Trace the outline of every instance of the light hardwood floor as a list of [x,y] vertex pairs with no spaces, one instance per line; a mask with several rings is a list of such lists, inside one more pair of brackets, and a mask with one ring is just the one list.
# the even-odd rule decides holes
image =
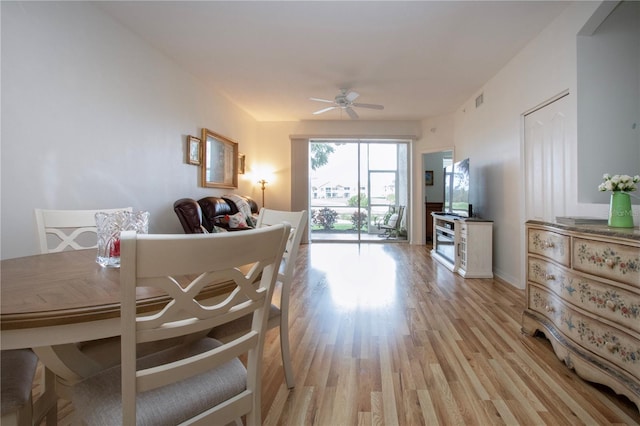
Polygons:
[[[271,330],[267,336],[263,382],[262,412],[264,425],[448,425],[452,424],[489,425],[640,424],[640,414],[633,404],[604,387],[585,382],[558,360],[545,337],[530,337],[520,332],[521,315],[524,307],[524,292],[496,279],[462,279],[431,259],[427,247],[404,244],[337,244],[316,243],[301,246],[292,294],[290,339],[296,380],[296,389],[288,390],[284,383],[277,329]],[[73,407],[67,401],[59,401],[59,424],[69,424]]]

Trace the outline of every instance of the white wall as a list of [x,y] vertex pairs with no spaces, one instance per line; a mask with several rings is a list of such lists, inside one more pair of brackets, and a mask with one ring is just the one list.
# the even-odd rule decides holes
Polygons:
[[[572,125],[568,132],[573,136],[569,152],[571,176],[575,176],[577,152],[576,147],[576,35],[597,7],[598,2],[578,2],[570,5],[567,10],[534,39],[495,76],[454,113],[455,160],[470,157],[471,161],[472,202],[476,214],[494,221],[494,274],[523,289],[525,283],[521,280],[524,225],[522,182],[522,114],[567,89],[571,94],[571,115],[568,120]],[[579,215],[588,215],[583,206],[577,204],[577,185],[572,185],[572,192],[566,194],[568,214]],[[483,92],[484,104],[475,109],[475,97]],[[591,214],[602,214],[600,205],[590,209]]]
[[[608,203],[611,193],[594,190],[602,181],[603,173],[640,175],[640,2],[624,1],[600,24],[595,32],[579,36],[577,42],[578,96],[578,199],[587,203]],[[640,205],[640,199],[632,196],[632,202]],[[620,155],[609,155],[615,151]],[[636,225],[640,224],[636,218]]]
[[[245,151],[255,140],[256,122],[222,97],[206,89],[204,85],[88,2],[1,2],[2,59],[1,202],[1,258],[9,258],[38,253],[33,208],[77,209],[94,209],[129,206],[151,212],[150,233],[183,232],[172,207],[174,200],[183,197],[198,198],[207,195],[220,195],[231,191],[199,188],[198,167],[185,164],[186,135],[200,135],[201,127],[207,127],[240,143],[240,152]],[[248,189],[248,182],[240,180],[239,194]]]

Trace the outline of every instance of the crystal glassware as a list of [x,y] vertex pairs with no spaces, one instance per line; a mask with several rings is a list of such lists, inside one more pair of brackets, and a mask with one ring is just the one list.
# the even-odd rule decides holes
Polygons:
[[98,245],[96,262],[103,267],[120,267],[120,231],[133,230],[139,233],[148,233],[149,212],[144,211],[132,212],[123,210],[113,213],[99,212],[95,215],[97,230]]

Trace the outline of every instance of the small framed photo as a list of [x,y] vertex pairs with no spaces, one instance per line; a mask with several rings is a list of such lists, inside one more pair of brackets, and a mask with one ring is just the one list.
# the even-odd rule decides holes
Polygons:
[[239,154],[238,161],[238,174],[245,174],[245,155],[243,154]]
[[187,149],[187,163],[194,165],[201,165],[201,139],[193,136],[188,136]]
[[431,170],[427,170],[429,171],[425,171],[425,186],[432,186],[434,185],[433,176],[433,171]]

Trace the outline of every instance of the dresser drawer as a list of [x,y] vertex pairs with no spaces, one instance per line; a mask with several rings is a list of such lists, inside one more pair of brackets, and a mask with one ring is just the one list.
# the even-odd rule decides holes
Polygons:
[[568,267],[570,266],[570,238],[571,237],[550,231],[533,228],[529,228],[528,233],[528,249],[529,253],[541,255],[553,260]]
[[553,322],[556,328],[578,345],[625,370],[636,378],[640,379],[640,341],[624,332],[604,324],[575,310],[545,290],[534,285],[530,285],[529,298],[530,309],[540,313]]
[[598,276],[607,278],[634,286],[640,289],[640,248],[608,242],[593,241],[580,238],[574,238],[573,243],[573,265],[574,269]]
[[624,326],[640,334],[640,294],[627,291],[610,285],[604,284],[596,280],[588,279],[545,260],[529,257],[528,262],[528,280],[539,284],[547,288],[561,298],[584,310]]

